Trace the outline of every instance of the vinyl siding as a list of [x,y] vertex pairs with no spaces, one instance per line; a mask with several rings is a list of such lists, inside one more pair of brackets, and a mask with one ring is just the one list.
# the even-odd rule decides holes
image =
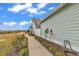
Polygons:
[[36,27],[33,21],[32,25],[33,29],[33,34],[37,33],[36,32]]
[[53,15],[47,20],[42,23],[41,24],[41,35],[43,36],[46,34],[44,32],[45,28],[49,28],[50,29],[48,30],[53,29],[54,36],[52,36],[53,38],[48,40],[53,41],[54,41],[62,45],[63,45],[63,41],[65,40],[69,40],[71,43],[73,49],[79,52],[79,4],[75,3],[77,4],[73,3],[75,4],[66,4],[68,5],[64,6],[64,8],[63,8],[59,11],[57,12]]
[[36,35],[40,36],[40,28],[36,28],[36,26],[33,22],[32,24],[33,30],[33,34]]

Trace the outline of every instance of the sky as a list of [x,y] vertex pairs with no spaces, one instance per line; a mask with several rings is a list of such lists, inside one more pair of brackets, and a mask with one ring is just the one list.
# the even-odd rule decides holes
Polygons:
[[58,6],[61,4],[59,3],[0,3],[0,30],[26,30],[30,28],[28,27],[30,27],[32,22],[32,18],[40,19],[41,20],[44,18],[50,13]]

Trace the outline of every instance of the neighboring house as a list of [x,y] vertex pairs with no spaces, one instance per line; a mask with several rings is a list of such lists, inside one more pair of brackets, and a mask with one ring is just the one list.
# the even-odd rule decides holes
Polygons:
[[[73,3],[71,4],[61,4],[54,10],[52,10],[54,11],[50,13],[52,14],[50,14],[40,22],[41,32],[41,36],[44,38],[48,38],[46,39],[53,42],[56,42],[58,44],[63,45],[65,40],[67,40],[71,43],[72,49],[79,52],[79,4],[75,3],[77,4]],[[45,35],[46,29],[48,29],[47,37]],[[67,47],[69,48],[68,45]]]
[[32,21],[32,34],[39,36],[40,36],[40,20],[38,19],[33,18]]

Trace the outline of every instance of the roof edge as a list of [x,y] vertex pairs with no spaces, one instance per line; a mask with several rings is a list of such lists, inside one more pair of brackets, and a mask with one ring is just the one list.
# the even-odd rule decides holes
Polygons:
[[63,3],[61,4],[52,11],[54,12],[49,13],[47,17],[44,18],[39,22],[42,23],[53,14],[58,11],[68,3]]

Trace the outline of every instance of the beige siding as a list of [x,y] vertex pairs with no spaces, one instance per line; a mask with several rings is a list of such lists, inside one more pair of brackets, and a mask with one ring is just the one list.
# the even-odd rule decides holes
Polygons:
[[53,31],[54,35],[52,37],[54,38],[48,40],[54,41],[62,45],[63,45],[63,41],[65,40],[69,40],[71,42],[72,46],[73,49],[79,52],[79,4],[75,3],[77,4],[68,4],[65,6],[64,7],[64,8],[57,12],[51,17],[49,17],[51,18],[47,20],[41,24],[41,32],[42,36],[44,36],[44,32],[45,28],[49,28],[50,29],[48,30],[53,29]]

